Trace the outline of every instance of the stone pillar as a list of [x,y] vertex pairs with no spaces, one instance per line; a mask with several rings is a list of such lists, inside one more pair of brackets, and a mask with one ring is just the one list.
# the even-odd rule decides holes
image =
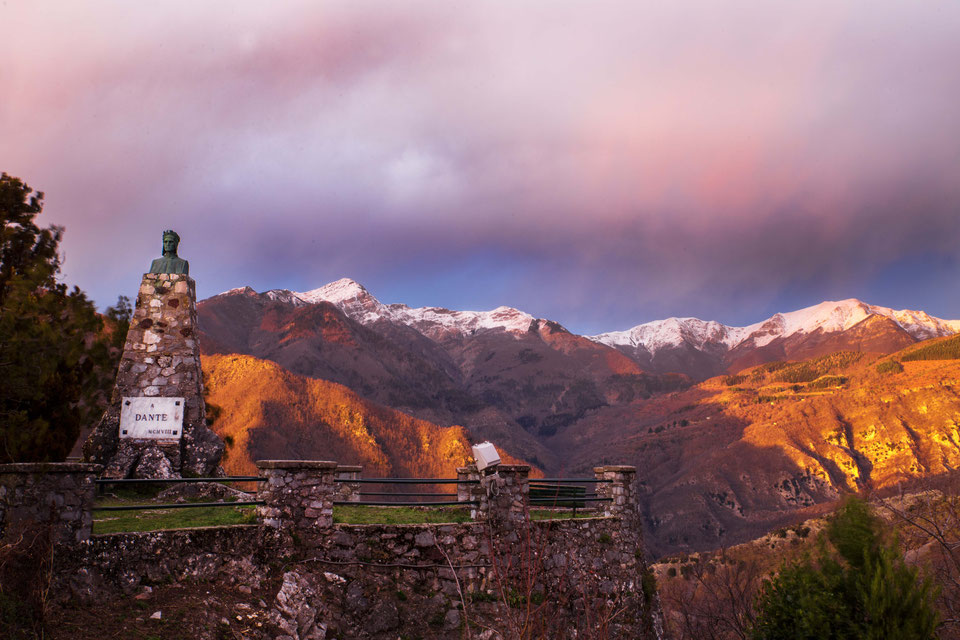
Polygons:
[[619,465],[608,465],[594,468],[595,477],[599,480],[608,480],[612,482],[599,483],[595,486],[598,497],[609,497],[613,500],[599,503],[605,515],[633,519],[638,517],[636,478],[636,470],[635,466]]
[[257,498],[266,502],[257,509],[259,520],[263,525],[300,535],[318,534],[332,526],[333,503],[336,490],[335,477],[338,463],[329,461],[285,460],[262,460],[256,462],[260,475],[267,479],[260,483]]
[[528,481],[529,465],[516,465],[500,464],[495,473],[481,476],[481,489],[480,504],[476,517],[480,520],[486,520],[498,526],[511,527],[527,520],[529,516],[529,485]]
[[[476,499],[478,484],[457,484],[457,502],[463,502]],[[458,481],[480,481],[480,474],[476,465],[466,465],[468,466],[456,468]]]
[[361,488],[361,484],[353,481],[359,480],[361,475],[362,467],[353,465],[338,465],[336,469],[336,477],[337,483],[335,497],[336,501],[353,502],[359,502],[361,498],[360,494]]
[[53,525],[54,540],[63,543],[72,544],[89,538],[92,530],[92,510],[95,494],[95,479],[102,469],[101,465],[74,463],[21,463],[0,465],[0,542],[8,531],[19,524],[28,525]]
[[[107,477],[177,477],[184,472],[202,477],[216,474],[224,449],[224,443],[207,427],[197,329],[195,281],[186,274],[143,274],[143,277],[118,370],[116,382],[107,412],[84,446],[84,460],[104,464]],[[182,435],[167,440],[119,438],[121,403],[124,397],[184,397]]]

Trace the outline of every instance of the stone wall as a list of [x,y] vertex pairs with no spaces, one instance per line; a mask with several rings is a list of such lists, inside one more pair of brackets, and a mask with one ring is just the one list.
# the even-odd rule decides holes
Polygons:
[[478,484],[457,484],[457,499],[460,503],[477,499],[477,492],[473,490],[479,484],[480,474],[475,464],[456,468],[457,476],[457,480],[463,482],[474,481]]
[[[84,602],[100,601],[173,582],[212,583],[209,593],[231,586],[257,592],[258,619],[267,622],[247,637],[305,640],[357,638],[394,639],[398,637],[461,638],[468,627],[472,636],[488,640],[521,636],[521,628],[534,638],[663,638],[659,604],[646,562],[634,501],[632,467],[603,467],[596,470],[598,477],[609,481],[601,492],[613,497],[603,517],[533,522],[528,515],[527,466],[504,465],[481,479],[482,498],[476,522],[428,525],[348,525],[332,523],[332,504],[336,489],[337,463],[317,461],[262,461],[257,464],[267,480],[260,489],[259,525],[89,536],[89,530],[63,538],[56,591]],[[33,484],[32,497],[21,491],[17,502],[7,497],[0,507],[9,515],[17,503],[56,504],[40,494],[65,485],[51,476],[25,481],[31,474],[21,469],[10,471],[22,478],[0,486]],[[83,494],[92,499],[92,482]]]
[[523,522],[528,518],[529,504],[529,486],[528,479],[530,467],[526,465],[509,465],[503,464],[498,466],[496,471],[482,476],[480,482],[481,491],[477,493],[479,508],[475,518],[481,520],[492,520],[497,528],[508,530]]
[[358,465],[338,465],[336,469],[336,480],[335,501],[352,502],[358,502],[362,499],[360,494],[362,485],[355,481],[360,479],[362,467]]
[[[298,599],[298,607],[285,607],[279,600],[273,604],[272,618],[279,631],[291,638],[306,638],[322,629],[328,638],[395,638],[399,637],[460,638],[465,625],[470,625],[476,638],[484,628],[496,631],[485,637],[571,638],[576,637],[661,638],[658,604],[649,581],[637,537],[623,534],[618,518],[598,518],[577,520],[528,522],[517,529],[519,544],[506,545],[489,522],[439,525],[335,525],[330,535],[304,559],[291,562],[283,576],[284,590],[310,596]],[[309,610],[307,626],[295,613]],[[529,636],[520,636],[522,627],[527,627]]]
[[333,525],[310,546],[285,543],[254,525],[157,532],[95,535],[77,547],[62,581],[62,589],[85,602],[101,601],[173,582],[214,582],[219,589],[241,586],[256,590],[263,584],[277,585],[272,599],[263,600],[263,615],[271,622],[263,628],[263,638],[364,638],[392,640],[398,637],[459,638],[468,623],[473,630],[493,629],[487,638],[514,637],[520,627],[527,625],[535,631],[528,637],[569,638],[585,636],[615,638],[660,638],[659,608],[646,576],[639,536],[625,534],[618,518],[528,522],[516,530],[521,544],[504,546],[489,522],[428,525]]
[[[217,470],[224,448],[222,441],[207,426],[197,329],[195,282],[185,274],[149,274],[144,274],[131,320],[109,409],[84,446],[84,459],[105,465],[107,477],[176,477],[182,472],[208,477]],[[181,397],[185,399],[182,439],[170,441],[119,439],[120,407],[123,397]]]
[[92,509],[95,491],[95,480],[102,468],[98,465],[69,463],[21,463],[0,465],[0,542],[4,541],[11,526],[52,525],[54,539],[66,543],[77,543],[90,537],[92,524]]
[[258,517],[265,526],[304,536],[314,537],[331,526],[333,521],[333,502],[336,489],[335,478],[338,463],[329,461],[272,460],[256,462],[261,477],[265,477],[266,481],[260,483],[257,498],[266,503],[258,508]]

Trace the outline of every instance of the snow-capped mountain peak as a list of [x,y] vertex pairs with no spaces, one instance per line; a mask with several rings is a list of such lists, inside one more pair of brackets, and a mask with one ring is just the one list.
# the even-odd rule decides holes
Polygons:
[[[763,347],[778,339],[818,332],[831,333],[846,331],[871,316],[887,317],[917,340],[960,333],[960,320],[945,320],[931,316],[923,311],[899,310],[868,304],[856,298],[837,301],[827,301],[799,310],[775,314],[766,320],[741,328],[691,317],[674,317],[645,323],[623,331],[615,331],[586,337],[608,346],[646,352],[652,356],[661,350],[686,345],[700,351],[725,352],[738,347]],[[484,330],[500,330],[515,334],[526,333],[536,320],[534,316],[514,308],[503,306],[487,311],[459,311],[438,307],[412,308],[404,304],[383,304],[361,284],[349,278],[343,278],[304,293],[278,289],[258,294],[248,287],[233,289],[220,295],[262,295],[269,299],[299,306],[327,302],[335,305],[352,318],[364,324],[372,324],[382,319],[407,325],[433,339],[454,335],[468,335]]]
[[480,330],[502,330],[513,333],[522,333],[527,331],[536,319],[531,315],[513,308],[502,306],[490,311],[456,311],[435,307],[411,308],[401,305],[391,305],[395,310],[397,319],[417,329],[429,337],[436,339],[446,334],[470,334]]
[[302,303],[311,304],[326,302],[334,304],[350,317],[364,324],[371,324],[382,318],[410,326],[434,339],[451,334],[469,334],[481,330],[503,330],[508,332],[519,333],[527,331],[535,317],[513,308],[502,306],[490,311],[454,311],[440,307],[412,308],[404,304],[393,304],[385,305],[372,295],[364,286],[349,278],[344,278],[307,292],[288,292]]
[[702,348],[708,342],[727,343],[732,328],[714,321],[706,321],[690,317],[682,318],[672,317],[638,325],[625,331],[616,331],[588,337],[593,340],[610,346],[623,345],[634,347],[642,347],[653,353],[663,347],[674,346],[687,342],[698,348]]
[[800,310],[776,314],[764,321],[743,327],[734,327],[692,318],[672,318],[641,324],[625,331],[610,332],[588,337],[596,341],[615,347],[644,348],[652,354],[664,348],[675,347],[685,343],[700,349],[709,343],[731,349],[743,343],[748,343],[756,347],[762,347],[780,338],[820,331],[827,333],[846,331],[872,315],[890,318],[917,340],[953,334],[960,331],[960,321],[935,318],[922,311],[898,310],[868,304],[854,298],[838,301],[826,301]]
[[313,290],[296,294],[304,301],[310,303],[325,301],[335,304],[339,304],[355,300],[367,296],[372,297],[364,286],[349,278],[342,278],[338,280]]

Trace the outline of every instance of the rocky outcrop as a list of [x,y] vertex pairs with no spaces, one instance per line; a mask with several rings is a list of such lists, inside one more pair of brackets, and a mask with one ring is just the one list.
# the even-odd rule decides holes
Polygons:
[[[319,577],[311,574],[304,575],[292,571],[284,574],[282,585],[276,596],[274,605],[269,614],[270,620],[282,634],[277,636],[275,640],[325,640],[328,626],[321,621],[326,619],[326,614],[322,609],[322,602],[318,589],[313,587],[311,578],[315,580]],[[336,577],[340,583],[342,578]]]

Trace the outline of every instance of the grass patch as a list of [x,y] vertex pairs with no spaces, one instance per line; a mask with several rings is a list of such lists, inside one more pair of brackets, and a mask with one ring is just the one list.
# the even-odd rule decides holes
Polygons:
[[808,386],[809,389],[824,389],[841,387],[847,382],[847,378],[844,376],[830,375],[824,375],[809,383]]
[[813,382],[818,378],[825,375],[839,372],[856,363],[863,357],[863,353],[840,351],[807,361],[795,362],[773,362],[758,366],[753,370],[751,377],[753,382],[767,381],[794,384]]
[[345,524],[418,524],[441,523],[459,523],[471,521],[469,508],[460,507],[403,507],[335,505],[333,512],[334,523]]
[[576,511],[575,513],[571,510],[530,509],[530,516],[531,520],[557,520],[576,519],[593,518],[602,515],[595,512]]
[[935,360],[943,360],[960,359],[960,335],[946,339],[937,341],[933,343],[919,348],[903,355],[900,360],[904,361]]
[[881,375],[896,374],[903,371],[903,367],[901,363],[896,360],[891,359],[882,362],[876,366],[877,373]]
[[[434,524],[471,522],[469,509],[461,507],[393,507],[371,506],[334,505],[334,523],[343,524]],[[598,517],[595,512],[576,511],[576,514],[571,510],[530,509],[531,520],[554,520]]]
[[[93,534],[152,531],[183,528],[248,524],[256,524],[255,506],[245,507],[195,507],[140,511],[101,511],[94,509]],[[435,524],[471,522],[469,507],[400,507],[335,505],[333,515],[334,523],[345,524]],[[530,509],[531,520],[560,520],[599,517],[596,512],[579,510],[575,513],[571,510]],[[112,498],[97,502],[97,507],[136,504],[143,501]]]
[[[137,532],[196,527],[250,524],[256,523],[255,507],[198,507],[141,511],[99,511],[94,508],[93,534],[99,534],[125,532]],[[116,504],[120,501],[109,501]],[[107,506],[101,503],[97,506]]]

